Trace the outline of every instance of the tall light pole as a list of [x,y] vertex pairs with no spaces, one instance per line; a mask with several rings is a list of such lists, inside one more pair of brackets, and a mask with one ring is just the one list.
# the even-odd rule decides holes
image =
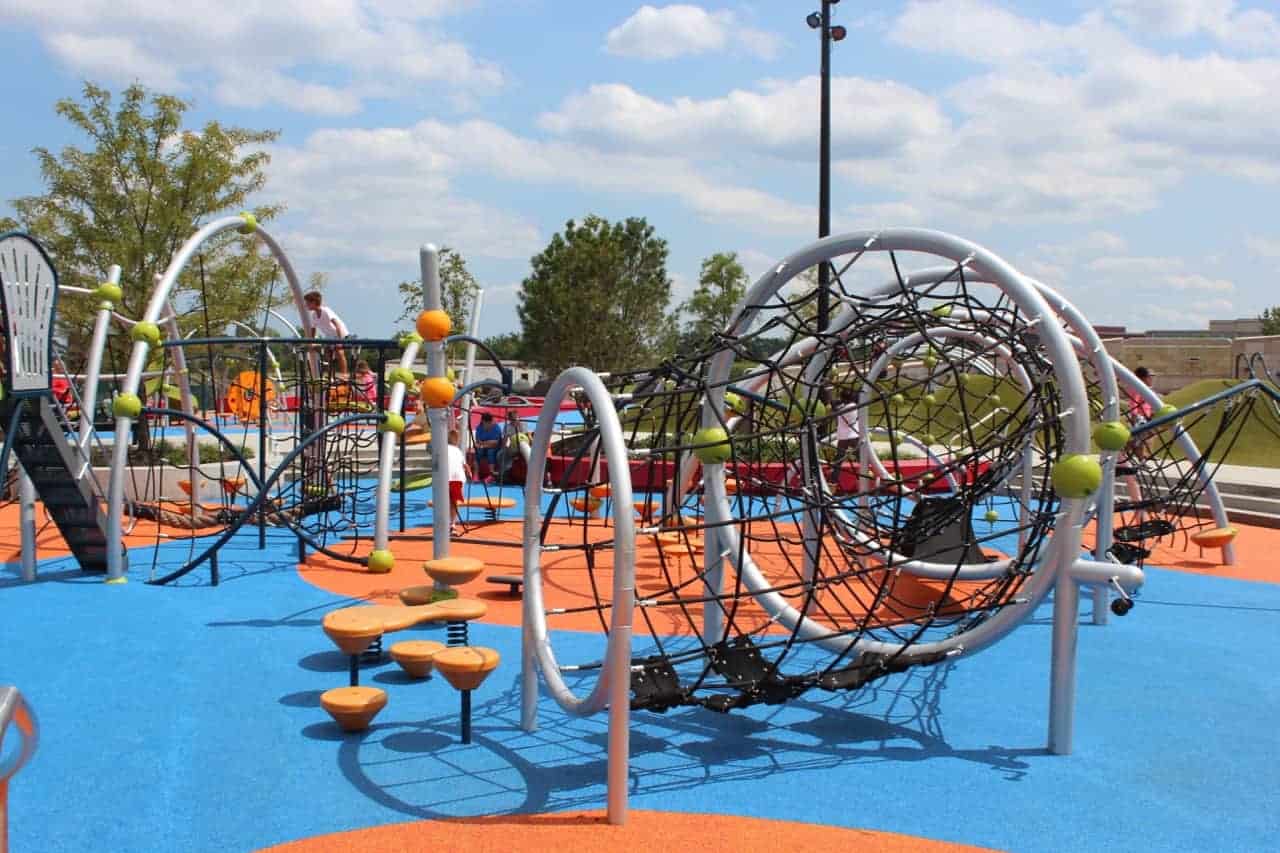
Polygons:
[[[811,29],[819,30],[821,48],[820,77],[819,199],[819,218],[818,237],[822,238],[830,235],[830,51],[832,41],[842,41],[847,36],[847,29],[841,25],[831,26],[831,7],[840,0],[822,0],[821,10],[809,14],[806,20]],[[824,262],[818,268],[818,331],[826,330],[830,317],[830,265]]]

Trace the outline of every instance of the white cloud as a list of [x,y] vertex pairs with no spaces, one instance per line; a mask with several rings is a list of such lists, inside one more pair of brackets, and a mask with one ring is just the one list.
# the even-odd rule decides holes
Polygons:
[[710,12],[699,6],[684,4],[673,4],[660,7],[644,5],[606,35],[605,48],[610,54],[647,60],[666,60],[683,56],[722,52],[734,48],[765,59],[772,59],[777,55],[781,42],[775,34],[753,28],[740,21],[736,14],[727,10]]
[[[766,154],[810,163],[814,157],[818,130],[817,101],[818,77],[807,77],[792,81],[767,81],[753,91],[736,89],[722,97],[706,99],[680,98],[659,101],[623,84],[599,84],[566,98],[556,111],[539,116],[540,126],[558,135],[638,150],[722,157],[725,150]],[[939,135],[949,126],[938,105],[931,97],[898,82],[839,77],[832,81],[833,157],[875,157],[899,150],[912,141]]]
[[1245,244],[1248,250],[1257,257],[1268,260],[1280,260],[1280,237],[1264,237],[1255,235],[1246,237]]
[[427,239],[456,247],[468,255],[510,259],[526,258],[542,247],[538,225],[521,213],[468,199],[454,185],[471,175],[531,185],[573,185],[597,193],[672,197],[707,219],[732,223],[767,233],[804,231],[811,227],[813,216],[808,206],[795,205],[756,189],[708,176],[679,159],[606,152],[564,142],[548,142],[519,136],[491,122],[469,121],[453,124],[428,119],[409,127],[332,129],[313,132],[301,146],[274,146],[269,171],[270,197],[289,200],[290,250],[311,258],[350,258],[381,265]]
[[1280,21],[1275,14],[1259,9],[1239,9],[1235,0],[1111,0],[1111,10],[1116,18],[1137,31],[1165,37],[1185,38],[1204,33],[1231,47],[1244,50],[1263,51],[1280,49]]
[[[505,82],[497,65],[475,58],[466,46],[445,36],[433,20],[471,5],[432,0],[396,3],[389,0],[280,0],[272,3],[230,4],[201,0],[178,4],[154,0],[78,0],[5,0],[0,6],[0,21],[34,28],[60,62],[75,72],[118,83],[137,81],[173,92],[210,87],[219,101],[240,106],[275,106],[323,114],[347,114],[358,110],[368,97],[397,97],[428,83],[467,93],[491,93]],[[331,82],[319,83],[307,76],[318,72]]]

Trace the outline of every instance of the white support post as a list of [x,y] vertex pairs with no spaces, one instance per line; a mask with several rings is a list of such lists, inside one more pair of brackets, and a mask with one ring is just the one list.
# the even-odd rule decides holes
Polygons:
[[[449,556],[450,527],[452,522],[448,478],[448,436],[450,407],[428,409],[428,421],[431,428],[433,524],[432,556],[437,560]],[[438,310],[443,308],[439,277],[439,252],[435,244],[427,244],[420,249],[420,269],[422,278],[425,310]],[[426,343],[428,377],[446,377],[445,345],[442,341]],[[436,580],[435,587],[442,590],[445,585]]]
[[36,492],[34,484],[24,469],[18,465],[18,481],[20,510],[21,562],[22,579],[27,583],[36,580],[37,545],[36,540],[36,514],[35,510]]
[[[469,447],[471,439],[470,420],[470,413],[473,395],[469,392],[460,402],[460,407],[463,427],[460,437],[460,445],[465,454]],[[476,356],[476,345],[469,342],[466,347],[463,372],[458,381],[460,387],[472,383]],[[478,289],[473,300],[471,317],[469,322],[468,335],[474,338],[478,337],[479,325],[483,299],[483,289]]]

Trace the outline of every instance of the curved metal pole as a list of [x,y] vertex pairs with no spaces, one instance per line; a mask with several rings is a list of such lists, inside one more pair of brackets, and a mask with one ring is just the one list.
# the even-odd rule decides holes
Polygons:
[[[151,585],[162,585],[183,576],[196,568],[220,548],[251,518],[263,508],[270,492],[296,459],[312,445],[321,441],[329,432],[363,421],[383,422],[386,414],[379,412],[368,412],[349,415],[329,423],[299,443],[282,461],[265,480],[260,478],[255,469],[222,432],[202,418],[187,415],[179,410],[167,409],[144,409],[144,413],[167,417],[190,418],[203,427],[232,452],[233,459],[257,492],[245,509],[200,555],[181,568],[161,578],[148,581]],[[299,525],[290,520],[283,512],[273,510],[272,514],[283,520],[286,527],[314,550],[342,561],[360,564],[367,564],[367,559],[351,557],[332,550],[318,542]]]
[[[110,302],[105,301],[100,304],[95,319],[94,326],[86,361],[86,372],[82,386],[82,408],[79,435],[80,448],[87,453],[94,427],[99,382],[112,313],[112,306]],[[121,277],[121,266],[113,264],[109,267],[106,283],[118,285]]]
[[[311,335],[312,325],[303,300],[303,291],[291,263],[277,242],[246,214],[220,218],[202,227],[182,245],[154,287],[141,321],[156,323],[179,277],[205,242],[231,229],[252,229],[267,246],[285,273],[306,334]],[[128,462],[128,441],[116,441],[113,450],[108,492],[108,521],[107,538],[109,543],[121,543],[123,539],[124,478]],[[126,377],[120,390],[122,394],[137,394],[150,346],[144,341],[135,341],[131,351]],[[108,564],[107,583],[121,583],[124,578],[124,562],[121,547],[108,548]],[[116,436],[128,436],[133,418],[121,416],[116,418]],[[314,353],[309,357],[315,362],[319,357]]]
[[631,507],[632,492],[627,450],[619,418],[608,390],[596,375],[584,367],[572,367],[561,373],[547,393],[532,439],[526,483],[523,561],[524,593],[522,620],[522,726],[527,732],[537,729],[537,673],[539,669],[555,701],[568,713],[584,717],[609,707],[607,814],[612,825],[626,822],[628,773],[631,646],[635,580],[635,523],[631,512],[620,512],[614,517],[612,611],[604,663],[594,689],[581,699],[565,684],[547,633],[541,575],[542,486],[546,462],[559,405],[571,387],[579,387],[586,395],[598,417],[600,441],[609,470],[610,487],[615,507]]
[[31,758],[37,748],[39,740],[39,727],[36,715],[17,688],[10,686],[0,687],[0,743],[2,743],[10,725],[14,726],[20,738],[20,747],[9,760],[0,764],[0,853],[8,851],[8,785],[10,780]]

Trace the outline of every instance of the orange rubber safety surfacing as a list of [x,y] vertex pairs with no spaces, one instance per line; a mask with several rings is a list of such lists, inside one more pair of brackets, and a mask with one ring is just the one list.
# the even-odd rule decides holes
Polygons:
[[556,850],[591,853],[687,850],[711,853],[774,853],[781,849],[843,850],[861,853],[984,853],[984,848],[885,832],[735,816],[631,810],[624,826],[610,826],[601,813],[573,812],[527,815],[512,815],[392,824],[299,840],[263,849],[260,853],[335,853],[354,850],[363,853],[416,853],[439,850],[505,853],[516,850]]
[[[322,589],[375,603],[399,603],[399,590],[421,583],[420,561],[430,559],[432,546],[430,541],[397,540],[393,536],[390,546],[397,559],[391,573],[374,574],[316,553],[298,568],[302,578]],[[636,596],[659,595],[674,583],[690,580],[704,558],[700,547],[691,552],[680,534],[675,533],[660,546],[653,535],[638,535],[636,553]],[[591,575],[580,550],[564,550],[543,553],[544,605],[548,608],[577,608],[594,603]],[[969,590],[965,583],[950,584],[952,596],[939,603],[939,593],[946,583],[903,577],[895,580],[894,608],[939,606],[938,614],[948,615],[947,601],[962,598]],[[451,555],[481,558],[490,574],[522,576],[521,548],[469,542],[464,538],[450,543]],[[653,630],[664,635],[700,630],[700,608],[691,608],[692,623],[673,608],[649,608],[649,620],[636,618],[634,632],[647,635]],[[485,622],[507,625],[520,625],[522,599],[497,590],[467,591],[467,595],[485,602],[489,607]],[[741,597],[734,617],[740,626],[782,632],[749,595]],[[553,630],[600,631],[600,616],[593,610],[554,616],[549,625]],[[767,577],[776,582],[794,581],[794,571],[778,553],[755,553],[756,562]],[[507,521],[487,525],[476,535],[518,546],[522,540],[522,522]],[[548,540],[556,545],[582,541],[583,524],[553,524],[548,531]],[[596,552],[595,581],[602,590],[612,590],[612,548]],[[587,528],[589,536],[596,541],[611,537],[614,531],[595,519]],[[790,536],[792,565],[801,561],[801,538],[797,532]]]

